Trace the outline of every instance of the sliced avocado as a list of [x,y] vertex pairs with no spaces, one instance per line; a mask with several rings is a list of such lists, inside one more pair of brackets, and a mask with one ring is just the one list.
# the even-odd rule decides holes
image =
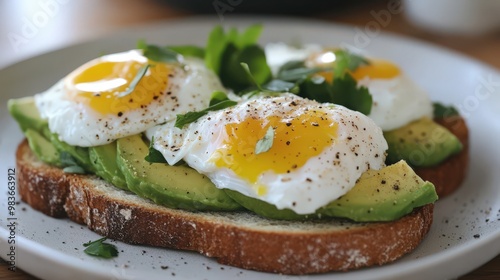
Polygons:
[[227,194],[238,203],[245,208],[261,216],[272,219],[277,220],[302,220],[319,218],[322,216],[315,213],[308,215],[301,215],[297,213],[290,209],[279,209],[274,205],[263,201],[256,198],[250,197],[243,194],[234,190],[224,189]]
[[10,99],[7,103],[8,109],[11,115],[17,122],[23,132],[25,132],[28,128],[38,132],[42,132],[42,129],[47,126],[47,121],[42,119],[38,110],[35,104],[33,97],[23,97],[25,98],[14,99]]
[[389,221],[397,219],[409,213],[416,207],[431,203],[437,200],[437,195],[433,184],[429,182],[424,182],[411,168],[406,162],[402,161],[379,170],[371,170],[364,172],[353,188],[343,196],[319,209],[314,214],[306,215],[300,215],[289,209],[278,210],[275,206],[261,200],[249,197],[235,191],[225,190],[233,199],[249,210],[259,215],[273,219],[294,220],[322,218],[326,217],[347,218],[356,221],[364,222],[379,221]]
[[409,165],[419,167],[427,167],[439,164],[450,156],[459,152],[462,150],[462,145],[458,138],[447,129],[428,118],[423,118],[412,122],[405,126],[391,131],[384,132],[384,136],[387,141],[389,147],[386,162],[390,164],[397,162],[402,159],[408,162]]
[[223,190],[217,189],[207,177],[186,166],[172,166],[161,163],[149,163],[144,159],[148,153],[149,148],[140,135],[134,135],[117,140],[118,164],[126,179],[128,189],[138,195],[152,200],[158,204],[173,208],[177,208],[189,210],[218,210],[222,211],[238,209],[242,207],[229,197]]
[[42,135],[33,129],[27,128],[25,132],[25,135],[28,141],[29,145],[31,149],[39,159],[45,162],[53,165],[60,166],[60,155],[57,149],[53,146],[51,142]]
[[379,170],[369,170],[362,174],[355,186],[348,193],[336,200],[328,204],[318,211],[327,216],[348,218],[358,222],[375,221],[389,221],[397,219],[411,212],[415,208],[437,201],[438,197],[433,184],[420,178],[404,160]]
[[125,178],[118,165],[117,160],[117,146],[116,142],[112,142],[112,143],[104,145],[92,147],[89,147],[89,155],[91,163],[94,167],[96,174],[105,180],[112,183],[116,187],[126,190],[128,190]]
[[45,135],[59,152],[66,152],[70,155],[77,161],[78,165],[88,172],[95,173],[95,169],[90,160],[88,148],[84,147],[72,146],[60,140],[57,134],[49,132],[48,127],[44,130],[43,135]]

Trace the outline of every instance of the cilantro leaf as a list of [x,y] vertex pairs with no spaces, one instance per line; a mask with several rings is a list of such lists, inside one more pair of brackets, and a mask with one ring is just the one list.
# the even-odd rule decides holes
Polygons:
[[146,161],[150,163],[167,163],[166,159],[164,158],[163,154],[154,148],[154,137],[152,137],[149,147],[148,151],[149,151],[145,158]]
[[326,81],[324,77],[320,76],[312,76],[299,83],[300,89],[298,95],[302,97],[310,99],[315,100],[321,103],[334,103],[333,92],[332,85]]
[[290,92],[296,94],[299,92],[299,88],[297,84],[295,83],[285,81],[277,79],[274,79],[269,82],[263,85],[262,86],[263,89],[268,91],[275,92]]
[[108,243],[104,243],[104,242],[107,238],[105,237],[94,241],[90,241],[86,243],[83,244],[84,247],[88,247],[83,251],[89,255],[105,258],[107,259],[118,256],[118,251],[114,245]]
[[[259,45],[251,45],[239,50],[234,44],[229,44],[226,48],[223,54],[221,67],[219,75],[222,82],[225,86],[232,89],[237,92],[257,84],[262,84],[270,80],[272,76],[271,71],[267,63],[265,52]],[[241,63],[245,63],[251,69],[253,74],[251,77],[245,74],[245,69],[242,68]]]
[[247,63],[240,63],[240,64],[245,73],[249,78],[252,82],[254,86],[253,88],[245,89],[237,94],[242,95],[250,94],[250,96],[257,94],[263,93],[268,96],[273,96],[285,92],[298,93],[299,89],[296,83],[293,83],[277,79],[274,79],[269,82],[262,85],[259,83],[252,73]]
[[446,106],[438,102],[434,102],[436,103],[433,103],[433,112],[434,118],[444,118],[454,116],[460,115],[457,109],[455,107],[451,106]]
[[122,92],[120,92],[117,96],[120,98],[128,95],[132,93],[135,89],[142,78],[143,78],[150,66],[149,64],[148,64],[141,67],[134,78],[130,83],[126,90]]
[[147,45],[145,41],[139,41],[137,45],[137,47],[143,51],[143,55],[149,59],[153,61],[162,62],[178,62],[179,60],[179,54],[176,52],[170,49],[154,45],[149,45],[148,43]]
[[205,63],[208,68],[213,70],[220,78],[224,86],[232,89],[237,92],[253,85],[252,81],[249,78],[244,72],[240,65],[241,62],[247,63],[252,70],[255,78],[259,84],[263,84],[271,79],[272,74],[267,62],[263,48],[257,45],[257,41],[263,29],[262,25],[252,25],[240,33],[236,28],[232,28],[226,33],[222,27],[218,26],[213,29],[209,35],[205,50]]
[[205,50],[205,64],[207,68],[211,69],[218,74],[220,69],[222,55],[226,47],[227,41],[224,31],[222,26],[216,26],[209,34]]
[[[211,111],[215,111],[227,108],[233,106],[238,103],[229,99],[224,93],[220,92],[214,92],[210,101],[209,107],[205,109],[200,111],[196,111],[188,112],[184,114],[178,114],[174,126],[181,129],[184,125],[191,123],[195,121],[206,114]],[[222,94],[225,96],[223,98]]]
[[364,65],[368,65],[369,61],[363,57],[350,52],[346,50],[335,50],[334,53],[336,58],[335,61],[334,71],[335,77],[342,76],[345,72],[350,71],[355,71],[359,66]]
[[358,88],[356,80],[349,74],[345,73],[343,77],[336,77],[332,85],[332,103],[342,105],[352,110],[358,111],[366,115],[370,114],[372,106],[372,97],[367,88],[363,86]]
[[186,45],[182,46],[167,46],[166,48],[179,54],[183,56],[190,57],[195,57],[203,59],[205,56],[205,52],[204,48],[192,45]]
[[249,26],[241,35],[235,37],[234,42],[238,48],[243,48],[247,46],[253,45],[257,43],[263,30],[263,25],[259,24]]
[[255,147],[255,155],[260,154],[266,152],[272,147],[274,138],[274,130],[272,126],[270,126],[266,132],[265,136],[261,139],[258,140]]

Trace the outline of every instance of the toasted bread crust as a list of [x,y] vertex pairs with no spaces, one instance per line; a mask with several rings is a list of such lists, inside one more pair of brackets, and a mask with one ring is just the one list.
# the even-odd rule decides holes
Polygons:
[[414,168],[414,171],[422,178],[431,182],[435,185],[436,191],[440,198],[447,196],[456,190],[462,183],[466,177],[469,160],[469,135],[468,128],[464,119],[459,116],[446,117],[448,118],[435,119],[435,121],[445,127],[459,139],[463,146],[462,151],[446,160],[440,164],[436,166],[421,168]]
[[380,223],[355,223],[344,220],[298,222],[274,221],[243,212],[223,213],[219,212],[197,213],[161,207],[130,193],[118,189],[94,176],[67,174],[60,169],[48,166],[38,160],[31,151],[26,141],[19,145],[16,155],[18,174],[18,186],[21,199],[29,204],[35,209],[54,217],[67,217],[76,222],[87,225],[90,229],[102,235],[128,243],[196,251],[204,255],[215,258],[221,263],[246,269],[287,274],[303,274],[342,271],[383,264],[394,261],[417,247],[430,229],[433,217],[433,204],[416,209],[410,214],[396,221]]

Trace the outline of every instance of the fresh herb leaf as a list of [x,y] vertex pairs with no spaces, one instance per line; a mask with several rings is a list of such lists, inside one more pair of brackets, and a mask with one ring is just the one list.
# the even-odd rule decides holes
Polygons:
[[363,86],[357,88],[357,82],[350,74],[346,73],[341,77],[336,77],[332,85],[332,103],[342,105],[352,110],[358,111],[366,115],[367,115],[371,112],[372,104],[372,97],[367,88]]
[[247,76],[249,77],[253,84],[255,86],[261,91],[263,91],[263,89],[260,84],[253,75],[250,69],[250,68],[247,63],[241,62],[240,64]]
[[263,85],[262,86],[263,89],[268,91],[275,92],[288,92],[296,94],[299,92],[299,88],[297,84],[295,83],[285,81],[277,79],[274,79],[269,82]]
[[187,45],[183,46],[168,46],[167,49],[176,52],[176,53],[186,57],[195,57],[203,59],[205,56],[205,52],[204,48],[192,45]]
[[216,91],[212,93],[209,103],[209,107],[217,104],[224,101],[229,100],[228,96],[224,92],[220,91]]
[[[267,63],[267,62],[264,50],[259,45],[251,45],[239,50],[234,44],[228,44],[223,54],[221,66],[219,75],[223,85],[234,90],[236,92],[238,92],[252,86],[256,83],[261,84],[268,82],[272,77],[272,73]],[[252,70],[253,76],[251,77],[245,74],[245,70],[241,67],[241,63],[245,63]]]
[[333,92],[332,85],[326,81],[326,79],[322,76],[312,76],[299,83],[300,89],[298,95],[302,97],[310,99],[315,100],[321,103],[334,103]]
[[130,83],[126,90],[122,92],[121,92],[117,95],[119,98],[124,97],[132,93],[135,89],[142,78],[143,78],[150,66],[149,64],[148,64],[141,67],[134,78]]
[[271,79],[272,74],[267,62],[263,48],[257,45],[257,41],[263,29],[262,25],[253,25],[240,33],[236,28],[232,28],[226,34],[221,26],[215,27],[209,35],[205,50],[205,63],[208,68],[213,70],[220,78],[224,86],[232,89],[236,92],[240,91],[253,85],[252,81],[245,75],[240,65],[241,61],[247,63],[252,70],[255,78],[260,85],[267,82]]
[[213,70],[217,75],[220,71],[221,59],[223,53],[226,48],[227,40],[223,30],[222,26],[216,26],[209,34],[205,50],[205,64],[208,68]]
[[266,132],[265,136],[256,143],[255,150],[255,155],[260,154],[266,152],[272,147],[274,138],[274,130],[272,126],[270,126]]
[[105,237],[94,241],[90,241],[82,245],[87,248],[83,251],[89,255],[105,258],[107,259],[118,256],[118,251],[114,245],[107,243],[103,243],[106,239]]
[[243,48],[247,46],[253,45],[257,43],[263,30],[263,25],[259,24],[254,24],[256,25],[249,26],[240,36],[236,36],[235,40],[234,41],[238,48]]
[[[197,120],[211,111],[215,111],[227,108],[233,106],[238,103],[229,99],[224,93],[220,92],[214,92],[210,101],[209,107],[205,109],[200,111],[196,111],[188,112],[184,114],[177,114],[176,121],[174,127],[181,128],[185,125],[193,122]],[[225,97],[222,96],[223,93]]]
[[146,41],[139,41],[137,45],[139,49],[142,49],[143,53],[144,56],[153,61],[162,62],[178,62],[179,60],[179,54],[171,49],[154,45],[149,45],[144,42]]
[[150,163],[168,163],[163,155],[163,154],[154,148],[154,137],[152,137],[151,142],[150,142],[148,151],[149,151],[145,158],[146,161]]
[[60,153],[60,160],[61,164],[63,167],[63,172],[68,173],[81,174],[85,174],[85,169],[79,165],[73,156],[67,152],[63,151],[61,152]]
[[325,71],[332,70],[328,68],[319,68],[321,67],[309,68],[304,67],[302,68],[298,68],[287,70],[281,71],[277,77],[279,79],[286,81],[298,81],[304,79],[313,74]]
[[350,71],[355,71],[359,66],[364,65],[368,65],[369,61],[363,57],[345,50],[338,50],[334,51],[335,57],[336,55],[334,70],[335,77],[342,76],[345,72]]
[[451,106],[446,106],[438,102],[434,102],[436,103],[433,103],[433,112],[434,118],[444,118],[454,116],[460,115],[457,109],[455,107]]
[[285,92],[298,93],[299,89],[296,83],[293,83],[277,79],[274,79],[269,82],[262,85],[259,83],[252,73],[247,63],[240,63],[240,64],[246,74],[252,82],[255,88],[250,88],[250,90],[244,90],[239,92],[240,95],[245,95],[249,94],[250,97],[256,94],[263,93],[269,96],[270,95],[272,96],[281,93]]

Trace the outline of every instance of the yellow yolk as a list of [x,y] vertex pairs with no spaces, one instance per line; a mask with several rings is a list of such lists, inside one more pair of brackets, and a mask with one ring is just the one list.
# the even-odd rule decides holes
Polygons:
[[[371,79],[391,79],[396,77],[400,75],[401,71],[398,66],[389,61],[380,59],[369,59],[369,65],[361,65],[354,71],[348,72],[358,81],[368,76]],[[327,66],[335,64],[335,56],[332,51],[327,51],[312,55],[307,61],[314,66]],[[331,83],[333,79],[333,74],[331,70],[326,72],[321,72],[317,74],[325,78],[329,82]]]
[[[126,111],[138,108],[143,108],[162,95],[165,88],[168,82],[168,75],[171,70],[169,65],[162,63],[148,61],[148,59],[137,52],[128,52],[124,53],[116,54],[106,56],[93,60],[77,69],[66,78],[65,86],[70,99],[83,103],[101,114],[121,114]],[[128,90],[132,82],[136,77],[142,67],[146,67],[149,64],[150,65],[147,71],[130,93],[123,96],[119,96],[124,92]]]
[[360,80],[366,77],[373,79],[391,79],[399,76],[401,72],[399,68],[395,65],[389,61],[377,59],[369,59],[370,64],[366,65],[362,65],[357,68],[354,72],[351,72],[351,74],[356,80]]
[[[337,135],[338,124],[330,122],[325,112],[317,111],[308,111],[292,119],[284,120],[278,117],[271,117],[264,119],[249,118],[239,123],[230,123],[225,126],[226,137],[221,148],[214,153],[211,160],[215,162],[216,166],[229,168],[240,177],[246,179],[251,183],[255,184],[261,174],[267,171],[272,171],[277,174],[286,174],[304,165],[309,159],[318,155],[328,146],[332,145]],[[274,137],[272,147],[268,151],[255,155],[255,149],[258,141],[263,138],[270,126],[274,128]],[[258,195],[264,195],[267,187],[260,185],[255,185]]]

